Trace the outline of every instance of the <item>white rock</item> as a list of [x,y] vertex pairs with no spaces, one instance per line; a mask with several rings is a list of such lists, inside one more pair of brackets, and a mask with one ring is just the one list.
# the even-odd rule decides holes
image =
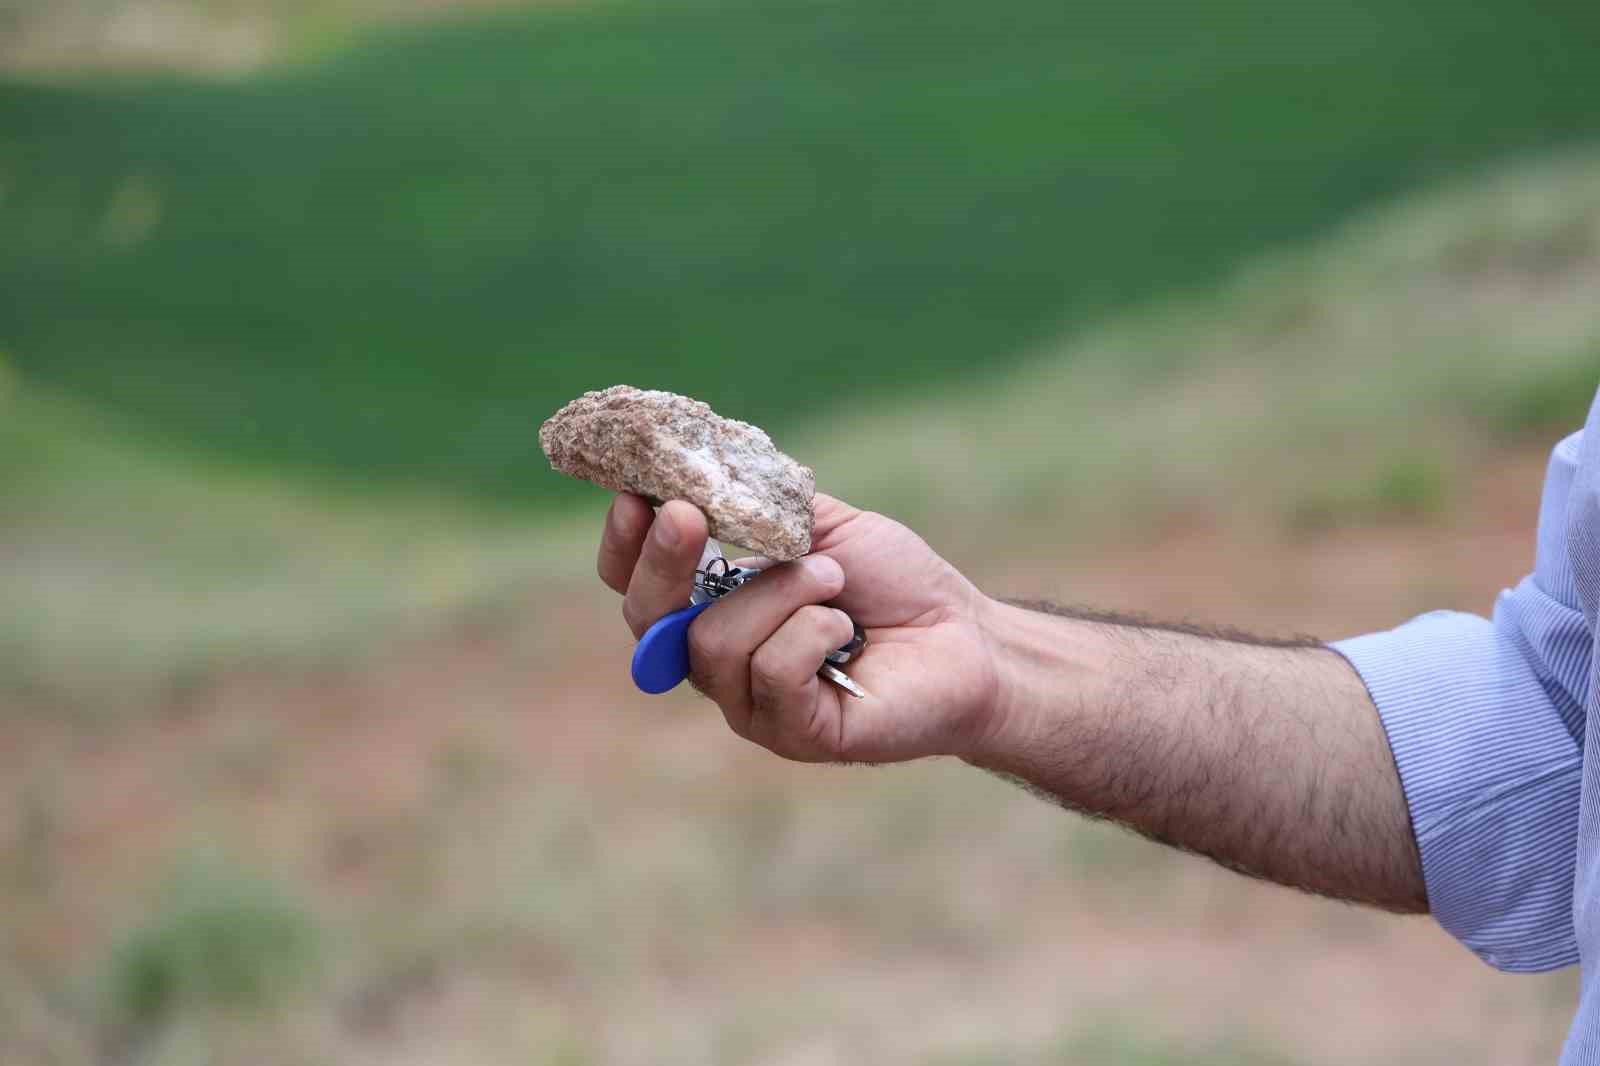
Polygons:
[[766,433],[753,425],[716,415],[707,404],[675,394],[620,385],[578,397],[546,421],[540,429],[540,444],[554,469],[613,490],[633,492],[659,502],[679,498],[695,504],[707,515],[712,537],[755,550],[777,561],[799,558],[810,550],[815,486],[814,471],[777,450]]

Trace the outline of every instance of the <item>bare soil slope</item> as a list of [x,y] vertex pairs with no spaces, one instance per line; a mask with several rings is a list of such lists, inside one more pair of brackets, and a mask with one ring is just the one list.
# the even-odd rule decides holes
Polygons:
[[[1426,921],[1382,916],[1260,885],[1065,814],[957,764],[848,769],[788,766],[726,734],[715,711],[689,694],[643,698],[626,683],[627,635],[611,598],[574,554],[571,575],[504,616],[383,652],[362,666],[322,673],[238,674],[206,683],[111,737],[44,716],[15,714],[0,746],[1,867],[14,878],[4,922],[6,979],[32,996],[3,996],[10,1062],[90,1061],[109,1048],[137,1047],[153,1061],[182,1061],[183,1048],[210,1047],[231,1062],[1033,1062],[1550,1062],[1573,1001],[1570,975],[1513,979],[1486,970]],[[1066,556],[1053,546],[963,559],[990,589],[1333,637],[1393,623],[1426,606],[1484,609],[1530,564],[1543,449],[1501,453],[1472,475],[1468,501],[1451,520],[1243,540],[1203,512],[1122,547]],[[160,908],[164,874],[195,849],[228,857],[293,890],[322,920],[328,959],[309,983],[270,1010],[246,1013],[182,1007],[138,1044],[72,996],[70,978],[95,971],[118,936]]]

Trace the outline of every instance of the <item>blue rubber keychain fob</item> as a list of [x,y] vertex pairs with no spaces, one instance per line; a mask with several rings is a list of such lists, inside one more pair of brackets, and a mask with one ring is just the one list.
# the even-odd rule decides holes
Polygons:
[[687,678],[690,669],[687,636],[689,627],[696,617],[718,599],[759,574],[760,570],[730,566],[719,554],[709,559],[696,574],[689,606],[666,615],[653,624],[638,641],[632,660],[631,673],[636,686],[646,694],[659,694],[669,691]]
[[693,620],[715,601],[709,599],[670,613],[653,624],[639,640],[632,659],[632,677],[638,689],[649,694],[659,694],[669,691],[685,679],[689,674],[688,629]]
[[[721,555],[713,555],[696,574],[689,606],[667,614],[652,625],[639,640],[632,659],[631,674],[636,686],[645,693],[658,694],[670,691],[689,676],[688,630],[693,621],[714,602],[760,574],[760,569],[733,567]],[[865,632],[857,625],[852,641],[827,656],[819,671],[820,675],[859,698],[864,698],[866,693],[838,668],[859,654],[866,641]]]

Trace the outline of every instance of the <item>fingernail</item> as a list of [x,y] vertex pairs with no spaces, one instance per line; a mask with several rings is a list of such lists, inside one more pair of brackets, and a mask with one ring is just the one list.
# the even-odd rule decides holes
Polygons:
[[672,520],[666,517],[664,511],[658,515],[654,524],[653,537],[662,548],[669,549],[674,549],[680,544],[680,534]]
[[807,572],[822,584],[829,585],[842,583],[844,579],[842,569],[836,561],[826,555],[811,555],[800,559],[800,565],[806,568]]

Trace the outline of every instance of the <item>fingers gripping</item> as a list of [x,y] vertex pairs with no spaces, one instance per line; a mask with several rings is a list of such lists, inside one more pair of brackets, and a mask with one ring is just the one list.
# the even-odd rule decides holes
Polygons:
[[661,616],[687,605],[694,575],[708,536],[705,517],[696,507],[683,501],[673,501],[663,505],[650,526],[629,579],[623,606],[624,618],[637,639]]
[[855,626],[843,611],[818,604],[800,608],[752,655],[750,665],[752,727],[757,734],[770,733],[769,747],[781,745],[782,754],[804,757],[805,753],[831,754],[838,746],[839,701],[835,694],[828,700],[819,699],[824,688],[816,673],[825,656],[851,639]]
[[[821,605],[844,591],[845,577],[836,560],[821,554],[767,569],[760,580],[704,612],[689,628],[691,681],[717,702],[734,731],[793,758],[827,757],[831,746],[837,746],[838,705],[826,714],[828,701],[820,698],[816,670],[828,652],[849,642],[854,626],[844,612]],[[644,498],[623,492],[616,497],[608,514],[597,556],[597,573],[607,585],[624,594],[623,614],[637,638],[661,617],[687,604],[695,573],[709,544],[705,516],[683,500],[669,502],[654,512]]]
[[747,736],[750,716],[751,656],[799,610],[834,598],[844,589],[844,574],[836,561],[816,554],[793,563],[777,566],[709,609],[695,621],[688,631],[692,683],[719,704],[736,732]]

